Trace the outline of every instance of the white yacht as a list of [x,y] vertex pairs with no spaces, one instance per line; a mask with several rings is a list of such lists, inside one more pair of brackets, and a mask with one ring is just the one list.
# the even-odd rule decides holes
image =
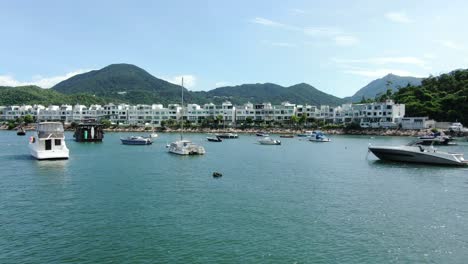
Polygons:
[[64,129],[62,123],[58,122],[41,122],[43,123],[38,123],[37,128],[35,135],[30,138],[29,148],[32,156],[39,160],[54,159],[69,159],[69,150],[65,143]]
[[323,132],[319,131],[313,131],[310,137],[309,136],[309,141],[316,142],[331,142],[331,141]]
[[280,140],[276,140],[269,137],[264,137],[260,139],[259,138],[258,142],[263,145],[281,145],[281,141]]
[[468,160],[464,160],[463,154],[459,153],[451,153],[439,151],[435,148],[431,147],[429,148],[425,148],[422,146],[409,145],[403,146],[375,146],[369,145],[368,149],[377,157],[382,160],[416,163],[420,163],[440,165],[450,165],[461,166],[468,165]]
[[205,150],[203,147],[191,142],[192,141],[182,139],[177,141],[173,142],[169,145],[169,152],[172,153],[180,155],[201,155],[205,154]]
[[461,132],[465,131],[465,130],[462,124],[458,122],[455,122],[454,124],[453,122],[449,128],[450,131],[457,132]]
[[[201,146],[191,142],[191,141],[185,139],[184,141],[183,136],[183,121],[182,123],[181,132],[180,136],[180,140],[173,142],[168,145],[168,149],[169,153],[171,153],[181,155],[201,155],[205,154],[205,149]],[[183,110],[183,88],[184,90],[183,83],[183,77],[182,79],[182,87],[181,85],[182,93],[182,112]],[[182,115],[183,117],[183,112]]]

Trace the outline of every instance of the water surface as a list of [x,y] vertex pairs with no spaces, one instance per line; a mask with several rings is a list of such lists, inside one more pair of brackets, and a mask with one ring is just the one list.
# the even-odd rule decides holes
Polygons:
[[[0,132],[0,263],[245,263],[465,263],[468,259],[468,169],[380,162],[371,154],[367,156],[367,144],[405,144],[409,138],[397,137],[332,136],[332,143],[314,143],[297,139],[282,139],[282,146],[265,146],[256,144],[256,136],[240,135],[239,139],[226,140],[221,143],[205,142],[206,135],[190,133],[187,137],[206,146],[206,156],[184,157],[168,154],[165,145],[177,138],[177,134],[163,134],[150,146],[128,146],[120,144],[119,137],[129,134],[106,133],[104,143],[77,143],[71,140],[71,133],[67,133],[71,159],[64,161],[36,161],[29,157],[27,145],[28,137],[19,137],[13,132]],[[468,144],[462,141],[459,146],[442,148],[468,154]],[[219,180],[211,177],[215,170],[224,174]]]

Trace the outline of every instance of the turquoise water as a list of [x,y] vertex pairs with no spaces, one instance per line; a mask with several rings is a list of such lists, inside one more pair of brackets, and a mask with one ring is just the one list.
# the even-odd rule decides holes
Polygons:
[[[103,144],[77,143],[71,140],[71,133],[67,133],[71,159],[64,161],[35,161],[28,156],[27,137],[17,137],[14,132],[0,132],[0,263],[309,263],[467,263],[468,256],[468,169],[379,162],[370,154],[366,159],[368,143],[383,144],[404,144],[410,139],[401,137],[370,137],[332,136],[332,143],[315,143],[294,139],[282,139],[282,146],[265,146],[256,144],[256,136],[246,136],[218,143],[204,142],[206,135],[192,134],[187,137],[204,145],[207,151],[206,156],[184,157],[168,154],[165,145],[178,137],[174,134],[162,134],[151,146],[128,146],[120,144],[119,137],[127,134],[106,133]],[[468,157],[468,144],[464,142],[448,150],[464,152]],[[217,179],[211,177],[214,171],[222,172],[224,177]]]

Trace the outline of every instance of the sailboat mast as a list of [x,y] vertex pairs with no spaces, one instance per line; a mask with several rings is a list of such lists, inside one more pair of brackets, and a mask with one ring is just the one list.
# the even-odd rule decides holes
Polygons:
[[180,136],[181,140],[183,140],[183,136],[184,122],[183,116],[184,114],[184,80],[182,76],[181,95],[182,93],[181,100],[181,122],[182,120],[181,128],[181,132]]

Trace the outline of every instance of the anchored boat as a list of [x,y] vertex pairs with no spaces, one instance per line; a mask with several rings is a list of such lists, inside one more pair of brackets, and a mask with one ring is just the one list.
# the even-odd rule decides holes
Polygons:
[[33,157],[39,160],[54,159],[69,159],[69,150],[65,143],[64,129],[62,123],[58,122],[42,122],[37,125],[37,128],[34,136],[31,137],[29,145],[30,153]]
[[281,141],[280,140],[276,140],[269,137],[264,137],[260,139],[259,138],[258,142],[263,145],[281,145]]
[[139,136],[129,136],[131,137],[124,138],[120,138],[122,144],[127,145],[150,145],[153,143],[151,139],[152,138],[148,138]]
[[376,156],[382,160],[416,163],[421,163],[439,165],[444,165],[461,166],[468,165],[468,161],[464,159],[463,154],[459,153],[453,153],[443,152],[436,149],[432,147],[426,148],[420,145],[417,146],[412,144],[402,146],[373,146],[371,145],[367,148]]

